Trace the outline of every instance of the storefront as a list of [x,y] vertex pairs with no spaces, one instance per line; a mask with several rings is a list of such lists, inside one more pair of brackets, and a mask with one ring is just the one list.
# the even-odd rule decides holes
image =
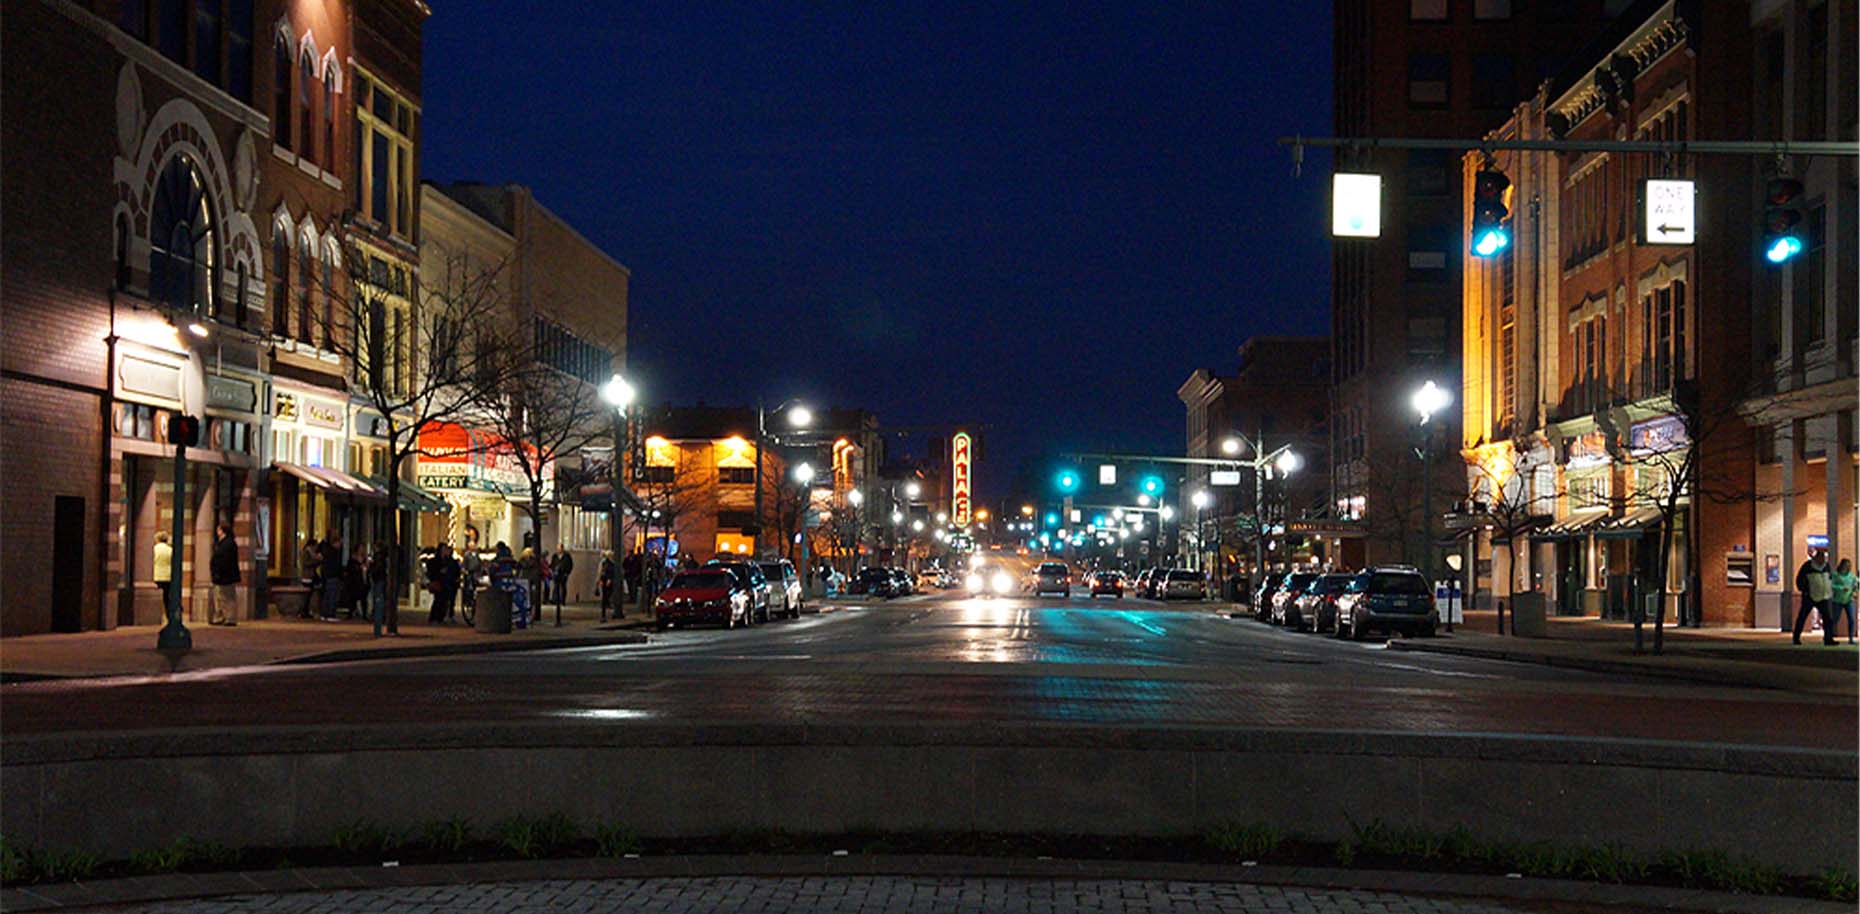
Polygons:
[[325,391],[276,384],[271,395],[271,464],[266,489],[269,495],[266,542],[270,552],[269,578],[278,597],[271,601],[287,613],[298,607],[282,605],[296,597],[298,587],[311,574],[312,546],[337,535],[346,553],[372,544],[374,511],[386,506],[386,491],[349,471],[349,411],[347,403]]
[[[520,553],[531,527],[523,503],[528,499],[528,485],[509,444],[493,433],[470,429],[446,422],[421,431],[419,440],[421,453],[415,477],[418,487],[450,505],[449,513],[421,515],[418,542],[423,551],[444,542],[457,549],[474,548],[489,551],[501,542]],[[545,506],[553,495],[553,463],[545,467],[544,477],[552,482],[545,490]]]

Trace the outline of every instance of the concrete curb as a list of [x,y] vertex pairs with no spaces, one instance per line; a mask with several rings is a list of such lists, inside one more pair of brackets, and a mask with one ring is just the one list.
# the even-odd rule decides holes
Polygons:
[[956,857],[936,855],[805,856],[684,855],[622,859],[589,858],[381,867],[335,867],[163,875],[0,889],[0,909],[19,911],[313,891],[387,889],[392,887],[538,881],[705,877],[709,876],[802,877],[878,876],[1211,882],[1371,891],[1429,896],[1616,907],[1634,911],[1719,912],[1726,914],[1817,914],[1852,911],[1851,905],[1791,897],[1762,897],[1668,887],[1601,884],[1549,879],[1517,879],[1488,875],[1152,861]]
[[1540,665],[1608,674],[1652,677],[1708,685],[1745,687],[1791,691],[1801,690],[1778,684],[1771,678],[1750,675],[1726,661],[1708,670],[1693,670],[1613,660],[1566,656],[1556,654],[1456,644],[1438,640],[1391,639],[1388,643],[1390,649],[1416,652],[1444,654]]
[[377,659],[397,659],[543,650],[617,644],[646,643],[650,637],[643,632],[620,629],[600,635],[555,637],[537,640],[477,641],[401,647],[340,649],[315,652],[267,661],[263,665],[307,665]]

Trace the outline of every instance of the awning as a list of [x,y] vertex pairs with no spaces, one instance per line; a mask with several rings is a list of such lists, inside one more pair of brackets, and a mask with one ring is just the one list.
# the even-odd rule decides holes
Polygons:
[[[612,487],[607,481],[593,481],[578,487],[579,506],[584,512],[603,512],[612,510]],[[636,510],[643,508],[643,503],[629,488],[622,486],[621,491],[621,505],[626,508]]]
[[[412,482],[403,480],[398,483],[398,507],[402,510],[431,513],[445,513],[451,510],[451,502]],[[382,490],[385,496],[388,487],[386,481],[379,477],[368,477],[366,481]]]
[[1658,524],[1661,519],[1660,508],[1648,506],[1639,508],[1619,518],[1609,518],[1594,531],[1599,538],[1610,539],[1633,539],[1641,537],[1649,528]]
[[1536,541],[1551,541],[1575,539],[1587,536],[1609,520],[1609,515],[1603,512],[1593,514],[1571,517],[1561,522],[1551,524],[1532,534],[1531,538]]
[[386,492],[370,483],[341,471],[328,468],[280,462],[275,467],[333,496],[343,496],[360,500],[386,501]]

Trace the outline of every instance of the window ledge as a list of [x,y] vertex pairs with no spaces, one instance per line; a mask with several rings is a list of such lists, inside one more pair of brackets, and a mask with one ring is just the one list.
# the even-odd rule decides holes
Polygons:
[[299,160],[295,153],[278,145],[274,140],[271,146],[272,154],[276,157],[288,163],[294,164]]
[[296,160],[296,165],[300,170],[313,177],[317,177],[322,174],[321,169],[314,163],[307,158],[299,156]]

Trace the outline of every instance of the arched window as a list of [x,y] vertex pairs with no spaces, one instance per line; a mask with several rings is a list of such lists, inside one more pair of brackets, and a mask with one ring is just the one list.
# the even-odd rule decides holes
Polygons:
[[308,232],[301,237],[299,248],[299,296],[298,319],[296,338],[306,344],[313,344],[314,340],[313,332],[314,324],[313,295],[316,279],[314,252],[310,237]]
[[315,129],[313,87],[315,83],[314,62],[307,52],[301,55],[298,77],[298,100],[300,127],[297,133],[300,148],[299,152],[304,158],[313,162],[317,160],[317,154],[315,148]]
[[242,261],[236,265],[236,276],[237,286],[235,299],[233,303],[233,321],[239,328],[244,328],[246,324],[248,267],[246,263]]
[[325,165],[333,170],[337,161],[335,136],[337,109],[334,73],[325,73],[323,97],[324,131],[323,151]]
[[163,170],[157,181],[151,215],[150,295],[155,300],[174,308],[205,314],[212,314],[214,302],[215,229],[200,173],[187,156],[175,156]]
[[291,229],[288,223],[280,221],[273,225],[272,253],[273,265],[270,296],[272,305],[272,332],[275,337],[287,337],[289,333],[289,317],[291,258]]
[[330,351],[336,351],[335,337],[337,321],[334,281],[334,262],[336,258],[336,253],[332,244],[326,246],[321,264],[321,295],[323,306],[323,348]]
[[292,120],[291,102],[292,52],[288,39],[282,33],[275,38],[274,61],[274,102],[272,116],[272,124],[274,144],[281,149],[290,150],[292,146],[290,135]]
[[117,289],[127,289],[130,281],[129,250],[129,238],[130,228],[127,214],[119,214],[116,220],[114,253],[115,259],[115,284]]

